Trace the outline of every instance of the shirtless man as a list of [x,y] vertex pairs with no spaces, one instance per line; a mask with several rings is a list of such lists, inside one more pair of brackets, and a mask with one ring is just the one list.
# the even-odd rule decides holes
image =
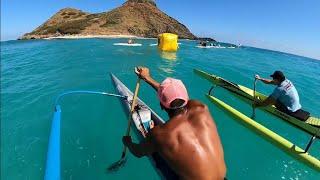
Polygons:
[[123,137],[123,143],[127,146],[131,153],[137,157],[141,157],[158,153],[167,163],[177,176],[175,179],[194,180],[221,180],[225,178],[226,172],[223,150],[215,124],[206,105],[196,100],[189,100],[186,88],[180,80],[170,78],[166,78],[161,84],[156,81],[150,76],[148,68],[142,67],[138,67],[137,75],[156,90],[159,98],[161,107],[168,113],[170,119],[163,125],[155,126],[147,135],[146,141],[138,144],[132,142],[131,137],[127,136]]

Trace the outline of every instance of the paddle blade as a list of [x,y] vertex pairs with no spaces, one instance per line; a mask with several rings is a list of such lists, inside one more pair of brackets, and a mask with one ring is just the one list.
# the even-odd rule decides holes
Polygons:
[[124,166],[127,160],[127,159],[128,158],[124,157],[122,158],[118,161],[110,165],[107,169],[108,172],[113,172],[117,171],[122,167]]

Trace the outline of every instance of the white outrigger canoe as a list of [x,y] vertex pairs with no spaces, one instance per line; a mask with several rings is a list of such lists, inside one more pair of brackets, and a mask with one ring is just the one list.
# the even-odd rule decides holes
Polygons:
[[[137,100],[137,106],[139,107],[132,115],[132,120],[134,123],[135,128],[133,128],[137,131],[135,131],[138,135],[139,140],[142,141],[145,139],[145,135],[150,129],[150,127],[163,124],[166,122],[139,98]],[[176,179],[177,175],[172,171],[164,160],[156,153],[152,154],[154,155],[149,156],[149,158],[159,174],[161,176],[166,179]],[[125,109],[128,114],[130,113],[131,104],[133,99],[133,93],[114,75],[112,74],[110,75],[113,81],[115,87],[119,95],[127,97],[126,99],[121,99],[121,101]]]

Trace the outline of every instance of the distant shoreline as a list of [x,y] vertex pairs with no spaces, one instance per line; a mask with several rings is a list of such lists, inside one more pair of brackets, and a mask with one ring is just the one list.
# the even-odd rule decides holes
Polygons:
[[53,39],[82,39],[99,38],[109,38],[107,39],[116,38],[127,38],[144,39],[157,39],[155,38],[150,38],[142,37],[131,35],[124,35],[118,34],[120,35],[70,35],[58,36],[43,38],[40,39],[50,40]]
[[[40,36],[36,38],[31,38],[25,39],[19,38],[15,40],[44,40],[61,39],[84,39],[101,38],[109,39],[122,38],[126,38],[143,39],[157,39],[157,37],[146,37],[131,35],[122,34],[114,35],[85,35],[78,34],[74,35],[66,35],[43,37]],[[192,39],[182,38],[185,40],[196,41],[196,39]]]

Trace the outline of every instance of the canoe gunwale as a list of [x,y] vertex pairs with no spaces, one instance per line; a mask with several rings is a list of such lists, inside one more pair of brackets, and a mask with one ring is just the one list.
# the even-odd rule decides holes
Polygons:
[[[253,90],[244,86],[231,82],[213,74],[208,73],[204,71],[196,69],[194,69],[195,74],[196,74],[214,84],[215,85],[219,86],[236,95],[247,102],[248,103],[252,102],[253,97],[253,93],[252,96],[248,91],[252,91],[253,92]],[[319,131],[320,127],[306,122],[298,119],[278,110],[273,106],[269,106],[265,107],[262,107],[261,109],[270,113],[290,124],[310,134],[310,135],[314,135]],[[256,92],[256,96],[260,97],[262,100],[266,98],[266,96],[260,92]],[[221,81],[228,82],[226,83],[231,83],[231,86],[226,86],[222,85]],[[320,135],[316,137],[320,138]]]

